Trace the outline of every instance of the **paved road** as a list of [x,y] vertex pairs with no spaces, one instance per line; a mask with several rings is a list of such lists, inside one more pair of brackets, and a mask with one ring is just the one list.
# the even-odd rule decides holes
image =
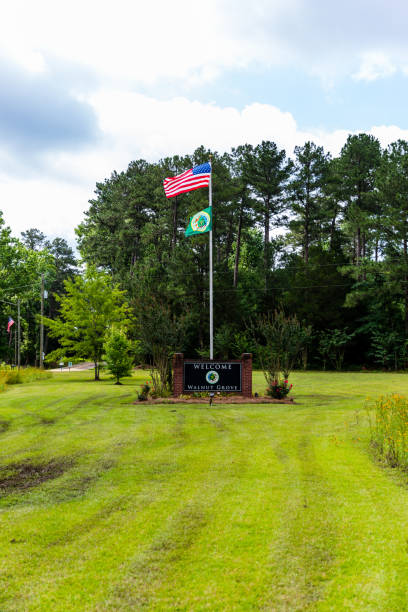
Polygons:
[[60,367],[49,370],[53,372],[70,371],[68,370],[80,371],[92,369],[94,368],[94,363],[92,362],[85,362],[81,363],[75,364],[70,368],[66,367],[60,368]]

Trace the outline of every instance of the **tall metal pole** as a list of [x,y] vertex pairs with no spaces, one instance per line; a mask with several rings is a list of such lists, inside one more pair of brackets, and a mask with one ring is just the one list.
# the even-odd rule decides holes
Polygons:
[[18,312],[18,327],[17,331],[18,335],[17,344],[17,363],[18,369],[20,369],[21,359],[21,354],[20,356],[21,350],[21,335],[20,314],[20,299],[17,300]]
[[[213,360],[213,233],[211,228],[209,235],[209,286],[210,326],[210,359]],[[209,187],[209,207],[213,208],[212,207],[212,167],[211,167]],[[210,167],[211,165],[211,157],[210,159]]]
[[43,323],[44,307],[44,275],[42,272],[41,277],[41,309],[40,332],[40,358],[39,360],[40,368],[43,369],[43,358],[44,336],[44,327]]

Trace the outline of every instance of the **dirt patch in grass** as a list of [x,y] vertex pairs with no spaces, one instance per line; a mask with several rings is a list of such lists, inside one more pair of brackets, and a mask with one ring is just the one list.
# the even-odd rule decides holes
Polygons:
[[5,432],[9,429],[10,425],[10,422],[6,420],[0,420],[0,434]]
[[112,460],[106,460],[94,466],[87,466],[87,474],[76,474],[72,473],[68,479],[61,483],[58,487],[53,489],[52,496],[54,502],[59,503],[78,498],[86,494],[86,493],[98,480],[106,472],[113,468],[116,464],[116,462]]
[[51,417],[41,416],[39,419],[40,424],[45,425],[54,425],[57,419],[55,417]]
[[47,481],[57,478],[73,466],[73,459],[64,457],[38,463],[34,463],[28,460],[17,463],[13,463],[0,467],[0,494],[8,494],[14,492],[24,491],[38,486]]

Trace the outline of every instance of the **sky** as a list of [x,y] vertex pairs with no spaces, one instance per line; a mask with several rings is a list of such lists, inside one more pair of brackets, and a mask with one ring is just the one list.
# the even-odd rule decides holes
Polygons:
[[367,132],[379,138],[383,147],[400,138],[408,140],[407,88],[408,82],[408,3],[404,0],[208,0],[204,4],[183,0],[114,0],[48,0],[0,2],[2,17],[0,23],[0,208],[14,235],[35,226],[50,238],[60,236],[75,244],[75,228],[83,219],[97,183],[127,168],[130,161],[141,158],[154,162],[165,156],[190,154],[201,144],[221,153],[241,144],[273,140],[291,156],[295,147],[311,140],[337,156],[350,133]]

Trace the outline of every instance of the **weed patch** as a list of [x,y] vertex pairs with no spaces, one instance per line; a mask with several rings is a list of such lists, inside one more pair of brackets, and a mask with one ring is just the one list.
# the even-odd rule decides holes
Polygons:
[[396,394],[388,396],[381,396],[374,404],[374,423],[370,418],[371,439],[371,443],[374,450],[378,457],[392,467],[399,467],[404,469],[408,469],[408,400],[406,397]]
[[52,376],[51,372],[46,371],[36,368],[25,368],[20,370],[16,369],[5,368],[0,370],[0,385],[4,389],[6,385],[21,384],[49,378]]

